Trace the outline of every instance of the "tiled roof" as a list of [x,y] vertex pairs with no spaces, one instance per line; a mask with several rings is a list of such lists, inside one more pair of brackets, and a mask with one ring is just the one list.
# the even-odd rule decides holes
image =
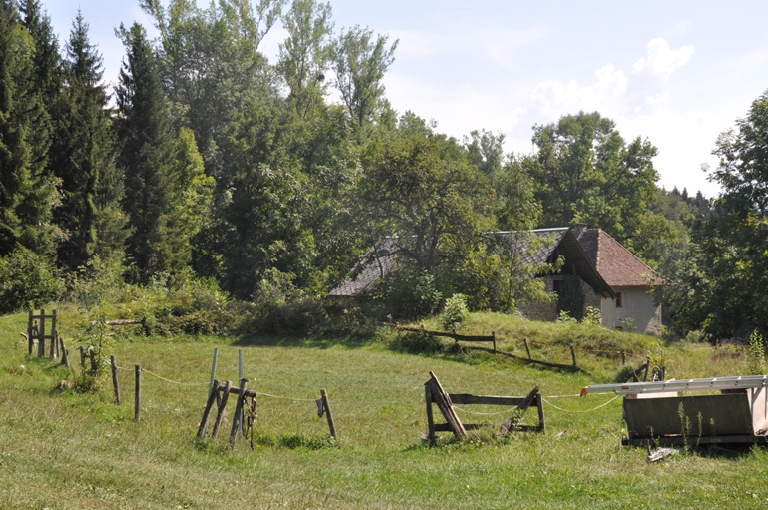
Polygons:
[[586,229],[579,237],[579,242],[588,256],[607,283],[612,287],[659,285],[663,285],[664,281],[645,263],[627,250],[609,235],[600,229]]

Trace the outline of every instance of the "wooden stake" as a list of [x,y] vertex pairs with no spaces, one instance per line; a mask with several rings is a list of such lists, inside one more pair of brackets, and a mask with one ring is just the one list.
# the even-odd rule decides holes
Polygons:
[[622,349],[621,351],[622,365],[625,365],[626,363],[626,351]]
[[112,374],[112,378],[116,402],[119,406],[121,403],[121,399],[119,385],[119,370],[116,363],[116,356],[112,354],[110,358],[111,364]]
[[534,401],[535,396],[537,395],[539,390],[538,386],[534,386],[534,387],[525,398],[524,401],[515,408],[512,415],[501,427],[499,433],[504,436],[508,435],[509,433],[520,420],[523,414]]
[[325,388],[320,389],[321,397],[324,408],[326,414],[331,436],[335,438],[337,437],[336,430],[328,400],[327,394]]
[[33,318],[32,320],[33,311],[29,309],[28,316],[27,336],[28,342],[28,356],[31,357],[33,349],[33,341],[32,328]]
[[139,423],[141,416],[141,365],[136,363],[135,368],[135,421]]
[[220,425],[223,418],[224,411],[227,403],[230,391],[232,387],[232,380],[226,380],[225,384],[222,397],[218,405],[217,411],[217,415],[212,434],[211,438],[214,439],[217,437]]
[[495,331],[492,331],[493,343],[493,348],[495,354],[497,352],[497,348],[496,337]]
[[455,435],[461,439],[467,438],[467,432],[458,416],[453,408],[452,403],[448,394],[443,388],[433,371],[430,371],[431,378],[431,392],[433,401],[438,406]]
[[238,399],[235,411],[235,415],[230,436],[230,448],[234,448],[237,436],[241,431],[243,424],[244,403],[246,396],[246,392],[248,379],[242,378],[240,381],[240,385]]
[[529,347],[528,342],[529,341],[525,338],[523,339],[528,359],[531,360],[531,356]]
[[204,439],[207,432],[208,423],[211,410],[216,400],[216,395],[218,395],[221,384],[219,380],[215,379],[211,388],[204,412],[198,432],[197,437],[200,440]]
[[437,439],[435,429],[434,418],[432,406],[433,403],[431,391],[432,387],[432,381],[430,380],[425,383],[425,401],[427,414],[428,426],[428,439],[431,446],[436,445]]
[[574,368],[579,368],[577,367],[575,351],[573,343],[569,346],[570,348],[572,359],[572,363]]
[[60,347],[62,355],[61,354],[62,358],[61,364],[65,365],[67,368],[71,368],[70,363],[68,357],[68,350],[65,344],[65,341],[63,337],[59,337]]
[[218,352],[218,346],[214,350],[211,373],[210,383],[209,390],[209,394],[213,393],[213,391],[217,366]]

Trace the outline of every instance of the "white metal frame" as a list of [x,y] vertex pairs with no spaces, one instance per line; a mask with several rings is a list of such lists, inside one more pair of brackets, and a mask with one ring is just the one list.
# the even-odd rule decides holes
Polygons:
[[617,394],[627,395],[645,393],[714,390],[755,388],[768,386],[768,375],[760,375],[758,376],[733,376],[709,378],[644,382],[589,385],[582,388],[580,396],[585,396],[590,392],[611,391]]

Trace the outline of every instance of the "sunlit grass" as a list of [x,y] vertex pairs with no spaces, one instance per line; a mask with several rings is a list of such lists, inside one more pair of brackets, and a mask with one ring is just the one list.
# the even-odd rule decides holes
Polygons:
[[[57,389],[60,380],[75,377],[51,359],[26,359],[26,350],[15,345],[25,327],[25,314],[0,317],[0,417],[0,508],[377,508],[634,508],[640,506],[678,508],[764,508],[768,502],[764,481],[768,467],[768,454],[762,449],[736,451],[717,448],[674,456],[658,464],[646,464],[644,450],[619,446],[623,428],[620,400],[608,395],[575,396],[583,385],[611,380],[621,369],[620,358],[580,353],[586,371],[576,373],[530,365],[520,360],[484,353],[438,352],[431,355],[410,354],[390,349],[391,332],[382,332],[381,339],[361,343],[321,337],[218,338],[177,336],[149,338],[119,334],[115,347],[120,373],[123,404],[116,406],[109,383],[97,395]],[[665,345],[652,337],[541,323],[491,314],[472,314],[465,329],[479,333],[496,330],[503,350],[512,351],[522,335],[543,345],[624,348],[644,356],[648,350],[667,363],[667,375],[679,378],[738,374],[744,362],[738,349],[686,344]],[[537,383],[545,398],[546,434],[514,433],[507,440],[496,439],[494,431],[508,416],[484,414],[504,410],[486,406],[461,406],[460,416],[464,421],[488,423],[490,427],[459,444],[447,432],[438,448],[428,448],[419,437],[424,432],[423,393],[431,369],[449,392],[522,396]],[[238,349],[243,349],[249,387],[259,391],[254,451],[241,438],[232,452],[227,448],[235,400],[231,400],[218,439],[194,440],[207,395],[214,346],[219,348],[218,378],[238,379]],[[326,419],[316,415],[320,387],[327,389],[340,438],[330,442]],[[142,422],[133,420],[133,366],[138,362],[144,367]],[[77,321],[61,312],[64,336],[75,339]]]

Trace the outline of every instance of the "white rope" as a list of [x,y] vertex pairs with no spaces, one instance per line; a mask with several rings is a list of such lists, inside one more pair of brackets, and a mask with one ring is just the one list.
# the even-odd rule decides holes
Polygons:
[[547,403],[550,406],[558,410],[565,412],[581,413],[585,413],[592,412],[609,404],[621,396],[622,395],[615,395],[612,399],[594,408],[587,410],[570,410],[561,408],[547,401],[546,399],[542,398],[543,402]]

